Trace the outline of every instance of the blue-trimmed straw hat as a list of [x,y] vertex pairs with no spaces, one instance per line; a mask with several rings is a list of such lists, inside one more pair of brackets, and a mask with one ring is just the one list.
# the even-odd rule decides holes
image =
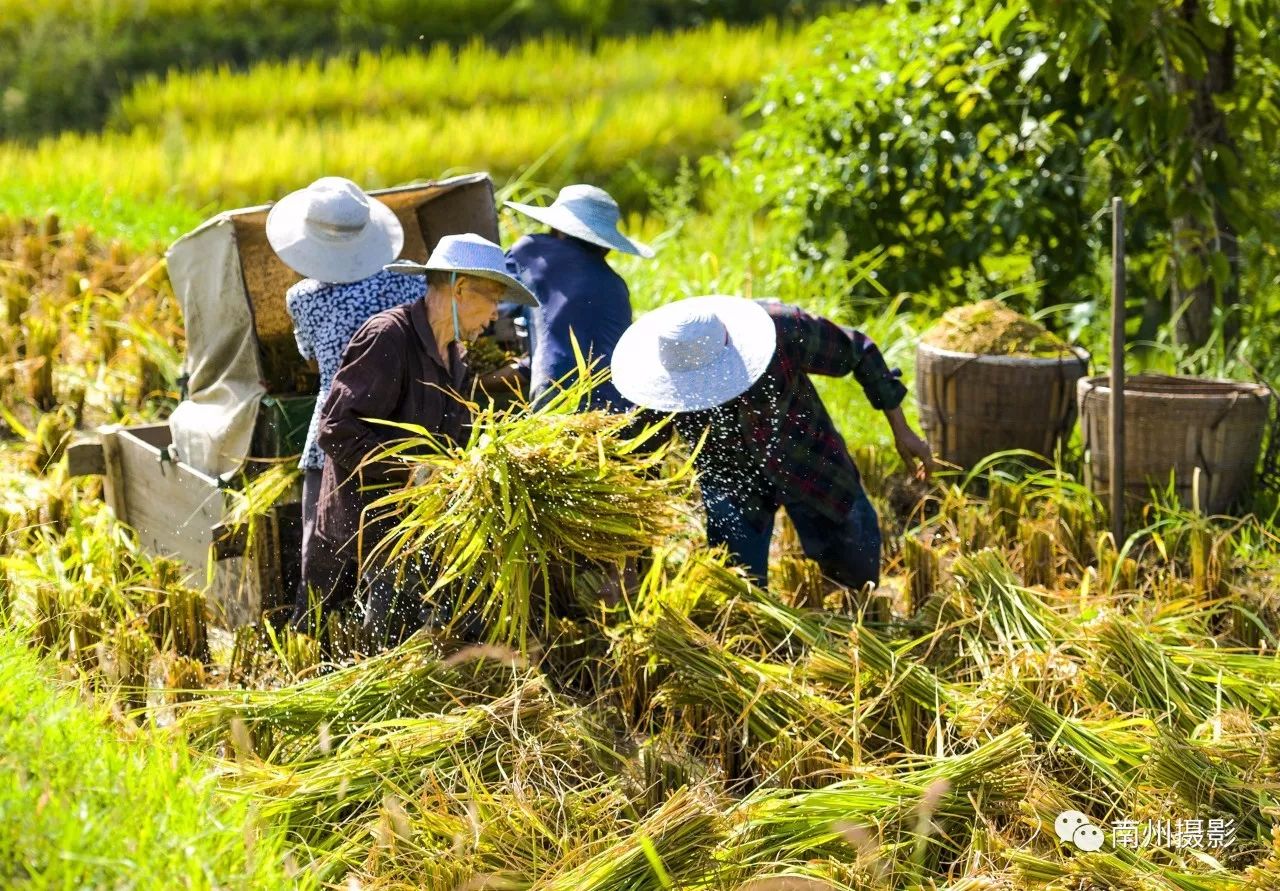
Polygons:
[[562,188],[551,206],[541,207],[507,201],[507,206],[563,233],[602,247],[649,258],[655,254],[649,246],[623,236],[618,229],[620,214],[617,203],[605,190],[587,184],[576,184]]
[[716,407],[746,392],[764,373],[775,355],[777,330],[768,310],[754,301],[736,296],[713,295],[688,298],[661,306],[638,318],[623,334],[614,349],[611,360],[612,382],[621,395],[637,405],[665,412],[690,412]]
[[397,257],[404,243],[403,227],[389,207],[367,194],[353,181],[339,177],[322,177],[304,189],[289,194],[272,206],[266,219],[266,234],[269,242],[282,262],[301,275],[328,283],[350,283],[372,276]]
[[424,275],[430,271],[451,272],[479,277],[498,282],[506,286],[506,292],[499,302],[512,302],[528,305],[537,305],[538,301],[531,291],[508,271],[505,255],[499,246],[477,234],[467,233],[458,235],[448,235],[441,238],[425,264],[404,260],[388,265],[387,269],[398,273]]

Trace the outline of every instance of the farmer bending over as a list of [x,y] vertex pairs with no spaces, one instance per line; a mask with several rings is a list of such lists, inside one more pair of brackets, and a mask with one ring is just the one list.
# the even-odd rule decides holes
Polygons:
[[293,322],[297,349],[303,358],[318,362],[319,390],[299,465],[303,472],[301,576],[291,620],[296,627],[305,627],[308,615],[307,565],[313,557],[313,540],[324,455],[317,441],[321,410],[348,343],[363,323],[375,313],[422,298],[424,290],[423,282],[384,271],[383,267],[397,257],[405,241],[402,227],[390,208],[365,193],[351,180],[326,176],[278,201],[267,215],[266,236],[280,260],[304,278],[286,292],[286,307]]
[[394,518],[361,513],[391,487],[407,482],[407,466],[396,458],[378,458],[378,454],[406,435],[402,430],[373,421],[377,419],[418,425],[446,442],[457,442],[470,419],[469,409],[458,394],[469,393],[470,374],[462,346],[494,320],[500,299],[535,304],[535,299],[507,270],[500,247],[475,234],[442,237],[425,265],[403,262],[388,267],[394,271],[426,275],[427,289],[424,299],[374,315],[361,327],[348,346],[322,411],[318,440],[327,457],[321,479],[315,535],[322,558],[310,561],[306,583],[324,595],[326,605],[351,599],[358,584],[365,596],[365,628],[377,635],[397,637],[426,618],[417,591],[407,591],[399,599],[393,583],[394,570],[365,558],[394,526]]
[[858,471],[808,375],[855,376],[873,407],[885,412],[900,456],[920,476],[929,476],[934,465],[928,444],[911,429],[899,408],[907,389],[886,366],[876,345],[864,335],[782,303],[721,296],[683,299],[644,315],[625,332],[612,355],[613,382],[624,397],[648,409],[674,413],[673,426],[687,442],[696,443],[706,430],[707,439],[695,462],[706,512],[709,544],[724,545],[759,585],[766,584],[769,543],[778,506],[786,507],[806,553],[832,579],[852,589],[878,584],[881,539],[877,516],[862,488]]
[[[562,380],[567,386],[577,377],[573,338],[589,363],[597,360],[607,367],[616,343],[633,318],[628,287],[605,259],[611,249],[647,258],[654,256],[650,248],[618,232],[619,206],[605,190],[586,184],[566,186],[548,208],[510,202],[505,205],[550,227],[550,232],[522,237],[507,253],[523,280],[538,299],[538,305],[525,309],[530,335],[528,370],[530,398],[532,402]],[[625,411],[631,408],[608,380],[594,390],[587,408]]]

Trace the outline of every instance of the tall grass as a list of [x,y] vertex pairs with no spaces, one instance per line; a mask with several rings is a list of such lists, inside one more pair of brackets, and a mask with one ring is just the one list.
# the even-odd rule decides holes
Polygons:
[[102,705],[83,702],[72,690],[58,689],[53,666],[40,661],[10,629],[0,626],[0,816],[0,880],[6,887],[151,889],[233,887],[264,889],[315,887],[308,875],[289,876],[285,866],[286,849],[279,831],[258,822],[248,801],[233,801],[218,793],[215,780],[192,759],[186,748],[162,733],[135,730],[131,739],[117,734]]

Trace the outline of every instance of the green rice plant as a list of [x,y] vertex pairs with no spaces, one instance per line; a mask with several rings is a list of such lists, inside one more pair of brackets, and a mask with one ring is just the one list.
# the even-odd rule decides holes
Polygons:
[[718,90],[692,89],[613,96],[595,95],[558,104],[528,102],[502,106],[475,106],[428,116],[402,109],[374,118],[354,111],[323,123],[283,118],[230,128],[208,125],[174,128],[164,141],[146,130],[96,135],[62,134],[29,148],[0,143],[0,209],[15,209],[29,199],[73,209],[89,195],[127,196],[130,202],[164,202],[194,211],[211,206],[244,206],[268,202],[323,175],[346,175],[368,188],[400,184],[461,170],[486,170],[500,181],[515,176],[540,157],[559,179],[600,180],[626,200],[638,191],[627,165],[635,161],[654,171],[672,170],[682,157],[696,156],[728,143],[741,127]]
[[687,510],[680,501],[688,489],[691,463],[683,463],[672,476],[659,473],[671,455],[672,441],[654,445],[662,424],[629,436],[633,421],[629,416],[574,411],[593,382],[586,374],[577,385],[560,391],[534,412],[497,411],[491,406],[476,411],[466,444],[447,447],[422,428],[404,425],[410,437],[387,454],[406,459],[412,472],[426,471],[429,480],[382,496],[369,510],[399,512],[396,527],[383,543],[367,543],[378,560],[424,559],[436,576],[425,597],[455,595],[453,622],[476,609],[491,641],[512,643],[525,652],[540,612],[542,628],[549,626],[555,575],[579,565],[618,569],[680,528]]

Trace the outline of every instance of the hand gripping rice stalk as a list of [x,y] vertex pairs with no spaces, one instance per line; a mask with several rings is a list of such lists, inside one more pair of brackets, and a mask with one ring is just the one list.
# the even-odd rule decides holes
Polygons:
[[661,473],[671,456],[672,440],[658,443],[666,422],[635,432],[632,416],[573,411],[602,376],[598,373],[562,390],[533,412],[477,409],[466,444],[447,448],[422,428],[404,427],[413,436],[388,453],[405,459],[411,468],[429,471],[429,480],[383,496],[371,509],[400,512],[395,530],[378,548],[383,560],[425,559],[436,576],[425,597],[454,597],[454,623],[475,608],[483,621],[490,641],[509,643],[526,650],[535,619],[535,605],[541,600],[543,624],[551,618],[552,580],[583,564],[619,570],[627,559],[636,558],[680,528],[691,474],[687,460],[671,476]]

